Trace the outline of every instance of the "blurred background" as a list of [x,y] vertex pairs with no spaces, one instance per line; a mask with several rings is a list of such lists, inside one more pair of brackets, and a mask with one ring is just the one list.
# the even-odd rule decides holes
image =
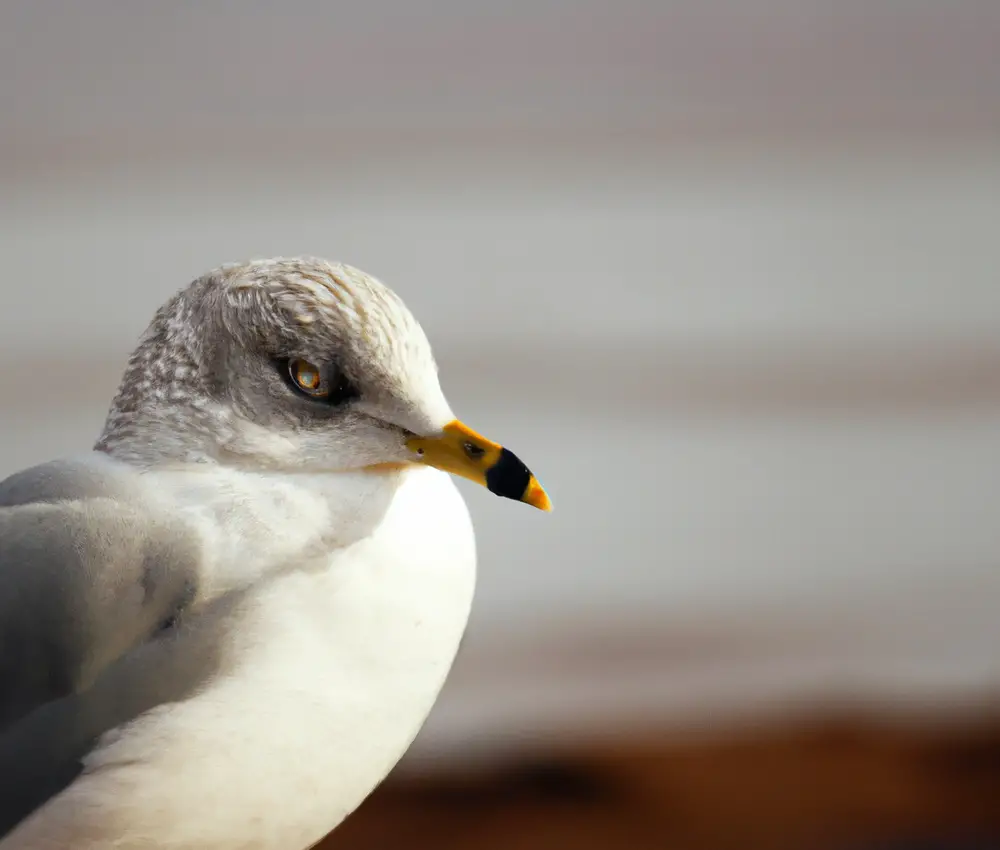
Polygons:
[[556,503],[553,515],[518,509],[463,485],[480,536],[480,587],[466,642],[435,712],[403,765],[323,847],[548,848],[1000,848],[1000,4],[973,0],[669,2],[566,0],[228,3],[8,2],[0,6],[0,473],[88,447],[96,437],[127,354],[159,303],[193,278],[227,260],[308,253],[346,261],[380,277],[403,295],[434,341],[447,394],[465,421],[512,446],[539,474]]

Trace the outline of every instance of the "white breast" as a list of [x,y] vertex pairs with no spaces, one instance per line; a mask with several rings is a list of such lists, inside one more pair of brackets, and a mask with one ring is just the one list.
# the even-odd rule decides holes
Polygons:
[[324,570],[284,573],[253,590],[226,639],[222,673],[194,698],[157,708],[107,738],[89,758],[85,774],[0,843],[1,850],[63,846],[82,850],[148,848],[219,850],[297,850],[316,843],[358,805],[399,760],[425,720],[449,671],[467,621],[475,582],[475,543],[466,506],[449,477],[432,469],[422,469],[408,474],[376,534],[333,557]]

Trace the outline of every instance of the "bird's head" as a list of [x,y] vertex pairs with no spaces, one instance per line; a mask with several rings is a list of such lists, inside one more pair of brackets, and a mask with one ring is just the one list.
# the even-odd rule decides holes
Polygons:
[[532,474],[512,452],[472,431],[455,417],[440,387],[435,361],[423,330],[399,297],[379,281],[349,266],[309,258],[262,260],[222,267],[194,281],[159,310],[132,355],[97,448],[134,463],[209,462],[292,472],[334,472],[423,463],[475,481],[497,494],[549,510],[549,499]]

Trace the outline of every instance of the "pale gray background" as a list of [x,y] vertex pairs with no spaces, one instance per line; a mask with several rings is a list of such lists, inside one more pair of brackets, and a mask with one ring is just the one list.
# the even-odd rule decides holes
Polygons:
[[557,509],[548,517],[464,486],[479,530],[482,581],[467,646],[414,757],[551,742],[564,733],[607,732],[636,721],[688,728],[848,698],[891,711],[976,707],[1000,685],[1000,29],[1000,5],[986,2],[519,2],[134,4],[97,0],[0,5],[0,391],[0,473],[88,446],[97,433],[125,356],[157,305],[188,280],[221,262],[261,255],[311,253],[347,261],[378,275],[401,292],[432,335],[453,407],[472,425],[515,448],[549,487]]

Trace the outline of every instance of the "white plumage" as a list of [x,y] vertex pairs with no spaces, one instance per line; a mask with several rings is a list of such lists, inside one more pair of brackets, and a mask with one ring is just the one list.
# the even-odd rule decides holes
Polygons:
[[[73,462],[37,467],[0,484],[0,592],[38,601],[0,623],[0,659],[6,701],[0,737],[0,850],[141,850],[303,850],[320,840],[360,803],[401,757],[429,713],[459,647],[473,596],[476,557],[471,520],[447,470],[477,480],[499,494],[548,509],[545,492],[515,456],[455,421],[441,391],[429,345],[412,316],[393,293],[359,271],[314,260],[282,260],[228,266],[194,283],[160,310],[133,356],[96,451]],[[40,510],[84,518],[64,533],[37,535],[31,514]],[[11,634],[52,668],[41,678],[11,655]]]

